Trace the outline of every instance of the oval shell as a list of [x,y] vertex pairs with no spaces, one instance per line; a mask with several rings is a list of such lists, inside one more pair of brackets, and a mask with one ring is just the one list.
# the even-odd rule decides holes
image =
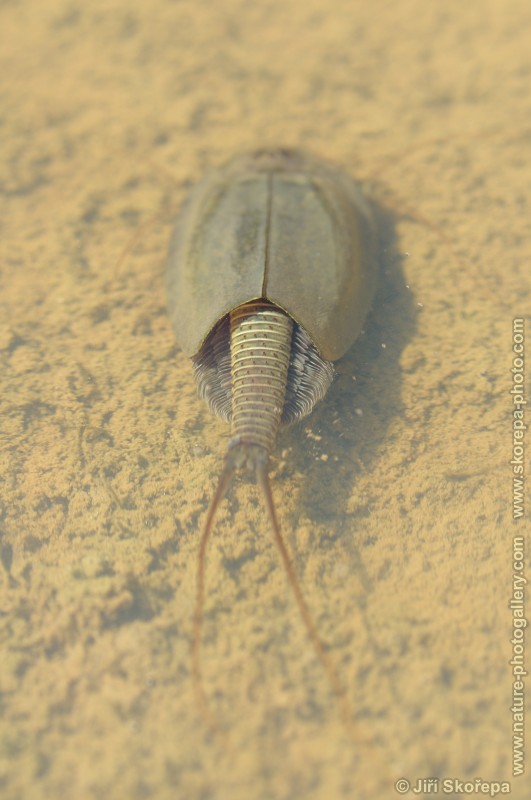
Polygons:
[[261,297],[285,310],[293,320],[303,327],[324,359],[337,360],[348,350],[359,334],[373,297],[376,283],[376,236],[370,208],[359,186],[350,178],[326,162],[296,150],[264,150],[234,158],[208,176],[194,189],[179,216],[172,238],[167,264],[167,281],[169,314],[181,348],[189,356],[196,355],[209,333],[220,319],[242,304]]

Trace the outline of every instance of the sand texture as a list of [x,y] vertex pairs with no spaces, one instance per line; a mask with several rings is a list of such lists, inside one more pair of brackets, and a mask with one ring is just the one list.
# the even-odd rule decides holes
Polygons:
[[[397,778],[510,781],[514,800],[530,797],[529,778],[512,775],[511,644],[512,545],[527,523],[512,520],[512,319],[529,314],[530,304],[531,5],[525,0],[321,2],[317,0],[93,1],[1,2],[0,7],[0,536],[0,797],[11,800],[393,800]],[[346,692],[341,709],[301,621],[254,481],[238,477],[221,509],[208,554],[202,657],[204,688],[219,731],[212,733],[193,695],[190,652],[199,535],[226,449],[228,430],[196,395],[190,361],[179,349],[164,306],[164,261],[176,213],[193,183],[233,154],[273,144],[299,146],[329,159],[363,181],[377,207],[380,285],[362,337],[343,361],[327,398],[305,422],[281,432],[270,472],[280,520],[311,613]]]

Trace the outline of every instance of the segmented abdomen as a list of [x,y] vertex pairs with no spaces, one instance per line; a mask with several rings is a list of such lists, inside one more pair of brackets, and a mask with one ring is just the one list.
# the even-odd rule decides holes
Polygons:
[[[283,311],[267,301],[259,300],[241,306],[222,319],[211,332],[193,362],[199,393],[215,413],[233,424],[233,434],[246,436],[251,432],[260,436],[264,446],[271,447],[278,424],[289,424],[309,414],[317,402],[324,397],[333,379],[334,371],[332,363],[322,358],[304,330]],[[261,422],[256,426],[252,421],[253,411],[261,415]],[[268,434],[256,432],[266,427],[270,430]],[[261,400],[261,393],[265,389],[265,396]],[[277,420],[279,405],[281,414]],[[237,361],[238,373],[234,370]]]
[[284,405],[290,359],[293,322],[284,312],[265,302],[257,301],[239,307],[230,313],[230,332],[232,395],[232,432],[233,438],[245,443],[262,445],[269,453],[273,446],[282,415]]

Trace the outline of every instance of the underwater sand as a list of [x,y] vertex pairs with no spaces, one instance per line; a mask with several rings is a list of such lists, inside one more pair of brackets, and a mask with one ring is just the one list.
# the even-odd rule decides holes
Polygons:
[[[397,798],[397,778],[511,781],[513,799],[529,797],[528,777],[512,777],[511,648],[512,542],[527,524],[512,517],[511,382],[513,319],[529,312],[531,6],[522,1],[321,3],[314,0],[191,2],[19,2],[0,7],[2,134],[0,138],[1,261],[0,266],[0,610],[1,649],[0,792],[3,800],[184,800],[352,800]],[[301,146],[330,159],[366,183],[381,211],[381,285],[363,335],[343,362],[328,397],[308,420],[280,433],[271,478],[281,523],[306,599],[343,684],[353,732],[345,728],[328,680],[306,635],[279,559],[257,489],[246,479],[238,480],[223,505],[209,551],[202,657],[205,692],[223,735],[212,735],[196,703],[189,669],[198,538],[226,447],[228,431],[196,396],[190,362],[179,350],[165,312],[163,267],[173,219],[191,184],[236,152],[273,144]]]

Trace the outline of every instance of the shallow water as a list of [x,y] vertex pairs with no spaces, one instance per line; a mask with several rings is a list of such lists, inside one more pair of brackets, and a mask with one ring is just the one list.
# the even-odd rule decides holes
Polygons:
[[[511,649],[512,540],[524,527],[512,519],[510,466],[512,325],[529,310],[529,4],[522,2],[366,4],[224,0],[222,6],[194,3],[95,2],[86,8],[59,0],[38,5],[22,2],[0,8],[4,82],[1,149],[0,390],[2,685],[0,786],[5,800],[24,798],[392,798],[397,778],[511,781],[513,798],[527,796],[525,779],[512,776]],[[227,430],[196,397],[189,360],[180,353],[166,316],[162,272],[172,219],[190,184],[234,152],[275,143],[308,147],[366,181],[381,211],[381,282],[365,332],[339,369],[328,398],[307,421],[280,434],[272,475],[280,518],[309,605],[344,685],[356,733],[349,737],[293,602],[255,486],[240,479],[223,505],[209,554],[203,653],[204,686],[225,737],[212,736],[193,699],[189,653],[198,537],[226,446]]]

